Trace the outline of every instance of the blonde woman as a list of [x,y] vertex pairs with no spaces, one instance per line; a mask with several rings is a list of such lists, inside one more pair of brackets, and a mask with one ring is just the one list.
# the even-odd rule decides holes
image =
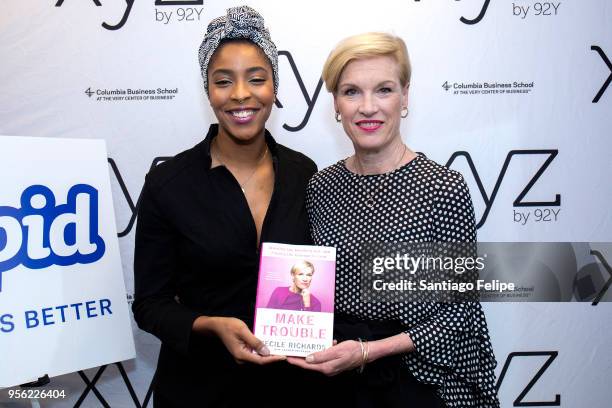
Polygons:
[[383,33],[368,33],[350,37],[340,42],[328,57],[322,72],[327,90],[333,94],[336,121],[340,123],[353,145],[354,154],[316,174],[310,181],[307,194],[307,207],[313,240],[317,245],[334,246],[337,250],[335,337],[339,343],[329,349],[310,355],[306,359],[290,358],[290,363],[334,377],[330,383],[339,399],[337,403],[347,407],[498,407],[493,370],[496,364],[489,338],[485,317],[479,303],[364,303],[360,297],[360,245],[366,242],[475,242],[476,234],[473,206],[468,189],[461,175],[434,162],[407,147],[400,132],[400,123],[408,117],[408,96],[411,68],[405,43],[398,37]]

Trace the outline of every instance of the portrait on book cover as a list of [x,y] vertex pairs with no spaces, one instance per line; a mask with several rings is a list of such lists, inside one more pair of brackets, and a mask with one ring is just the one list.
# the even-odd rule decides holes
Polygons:
[[310,261],[303,260],[295,263],[290,270],[291,282],[291,286],[278,286],[273,292],[267,304],[267,308],[290,310],[296,310],[321,312],[321,303],[311,291],[311,285],[316,272],[314,266]]
[[319,261],[302,259],[302,260],[275,258],[268,258],[263,262],[264,268],[263,284],[259,288],[257,307],[286,310],[321,312],[333,312],[334,280],[334,262],[317,260]]

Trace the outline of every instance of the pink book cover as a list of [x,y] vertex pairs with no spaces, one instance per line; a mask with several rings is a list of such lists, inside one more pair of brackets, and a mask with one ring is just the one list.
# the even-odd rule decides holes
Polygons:
[[272,354],[303,357],[332,346],[333,336],[333,320],[335,285],[336,250],[332,247],[262,243],[256,303],[254,334],[266,344]]

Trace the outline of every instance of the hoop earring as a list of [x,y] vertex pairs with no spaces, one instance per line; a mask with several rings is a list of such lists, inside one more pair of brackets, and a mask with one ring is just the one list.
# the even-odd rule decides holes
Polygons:
[[339,112],[336,112],[334,117],[335,117],[336,122],[340,123],[341,121],[341,117]]
[[406,118],[408,116],[409,112],[408,108],[407,107],[403,107],[401,110],[401,118]]

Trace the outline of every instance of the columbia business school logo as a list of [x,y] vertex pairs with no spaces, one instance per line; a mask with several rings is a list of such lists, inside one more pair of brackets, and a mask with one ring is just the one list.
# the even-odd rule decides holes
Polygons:
[[178,87],[166,87],[148,88],[144,89],[140,88],[95,88],[89,87],[83,92],[87,97],[93,101],[100,102],[109,102],[152,101],[161,101],[159,100],[170,101],[175,99],[179,93]]
[[529,94],[535,89],[535,81],[525,81],[521,80],[511,81],[490,82],[484,81],[456,82],[450,82],[447,80],[440,86],[450,95],[456,95],[463,96],[476,95]]
[[49,187],[42,185],[33,185],[26,188],[21,194],[19,207],[0,206],[0,293],[2,289],[2,275],[21,265],[31,269],[42,269],[53,265],[64,266],[79,264],[89,264],[97,261],[104,256],[106,245],[98,231],[99,224],[98,213],[98,190],[88,184],[78,184],[71,187],[67,193],[65,203],[58,204],[59,199]]

